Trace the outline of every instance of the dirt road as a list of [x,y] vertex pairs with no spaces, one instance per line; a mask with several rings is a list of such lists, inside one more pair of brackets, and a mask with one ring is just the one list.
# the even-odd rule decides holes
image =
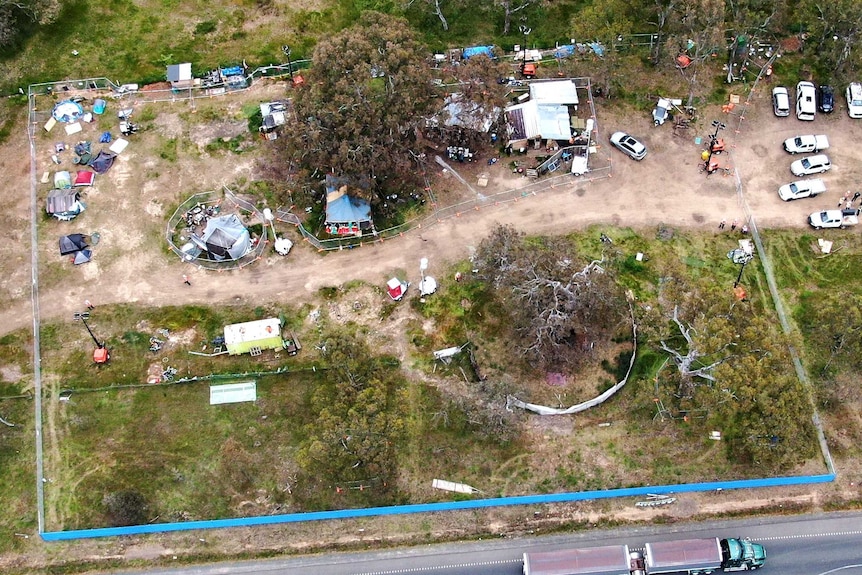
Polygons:
[[[629,131],[644,140],[650,153],[643,162],[633,162],[605,144],[597,152],[613,160],[612,177],[590,182],[587,178],[573,178],[566,185],[509,203],[484,207],[411,232],[404,237],[340,252],[319,254],[301,242],[287,258],[268,257],[238,272],[209,272],[171,261],[164,255],[132,251],[112,264],[101,266],[86,264],[90,271],[78,281],[41,292],[43,318],[67,316],[80,308],[85,297],[100,305],[124,301],[156,306],[195,302],[226,303],[241,301],[301,301],[318,289],[356,279],[381,284],[397,269],[412,275],[421,257],[430,257],[434,266],[466,257],[496,223],[509,223],[530,234],[554,234],[595,225],[644,229],[661,223],[679,227],[700,227],[716,231],[719,220],[744,219],[732,177],[716,174],[708,177],[699,171],[701,146],[694,141],[695,133],[676,137],[669,126],[653,128],[646,113],[624,123],[599,107],[600,143],[617,128]],[[852,161],[862,128],[839,111],[828,118],[819,118],[813,123],[801,123],[794,118],[774,119],[767,95],[756,97],[742,122],[737,114],[719,117],[729,126],[722,133],[733,150],[722,158],[722,165],[735,165],[742,175],[746,196],[761,227],[802,227],[809,212],[832,206],[835,199],[858,178],[860,169]],[[788,168],[791,158],[779,146],[784,138],[813,131],[829,133],[836,168],[825,176],[829,190],[822,198],[785,203],[777,199],[777,185],[792,180]],[[9,288],[8,281],[27,279],[20,272],[4,279],[11,305],[0,313],[0,332],[7,333],[31,323],[26,285]],[[522,180],[501,163],[488,167],[492,178],[489,190],[513,188]],[[189,274],[191,286],[183,285],[182,274]],[[13,206],[20,214],[23,200]],[[123,177],[122,167],[114,177]]]

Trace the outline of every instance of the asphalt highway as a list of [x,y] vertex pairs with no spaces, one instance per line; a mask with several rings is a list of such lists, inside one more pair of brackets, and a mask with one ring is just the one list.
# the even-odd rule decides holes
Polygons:
[[764,545],[767,551],[767,563],[760,572],[765,575],[862,575],[862,512],[825,514],[641,527],[615,530],[598,530],[569,534],[523,538],[504,538],[455,544],[421,546],[380,552],[330,554],[258,561],[226,562],[207,565],[158,568],[142,571],[124,571],[129,574],[166,575],[241,575],[245,574],[278,575],[521,575],[523,552],[626,543],[633,550],[641,550],[646,542],[705,537],[747,537]]

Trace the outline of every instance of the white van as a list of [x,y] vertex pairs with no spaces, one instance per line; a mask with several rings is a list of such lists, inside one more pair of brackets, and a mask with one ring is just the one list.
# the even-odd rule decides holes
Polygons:
[[810,82],[802,81],[797,84],[796,116],[799,120],[808,121],[814,121],[816,112],[816,92],[814,84]]

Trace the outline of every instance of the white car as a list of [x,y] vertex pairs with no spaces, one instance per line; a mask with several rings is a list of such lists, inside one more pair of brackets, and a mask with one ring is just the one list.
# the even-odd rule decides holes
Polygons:
[[779,186],[778,195],[782,200],[787,201],[808,197],[814,197],[826,191],[826,187],[824,183],[821,179],[812,179],[808,180],[802,180]]
[[802,153],[807,153],[818,152],[829,148],[829,143],[826,135],[803,135],[785,140],[784,144],[784,149],[791,154]]
[[791,166],[791,172],[796,176],[802,176],[823,173],[831,169],[831,163],[827,156],[822,154],[811,156],[792,162]]
[[790,103],[788,91],[784,86],[778,86],[772,89],[772,98],[774,114],[778,117],[787,117],[790,113]]
[[848,85],[845,95],[846,97],[848,109],[848,115],[852,118],[862,118],[862,84],[855,82]]
[[804,121],[814,121],[816,112],[816,90],[814,84],[806,81],[802,81],[797,84],[797,90],[796,113],[798,119]]
[[848,209],[842,210],[836,209],[818,212],[811,214],[808,219],[809,223],[814,229],[831,228],[838,228],[843,229],[849,226],[857,225],[859,221],[859,210],[853,209]]
[[646,156],[647,151],[645,146],[635,138],[624,132],[615,132],[610,138],[611,144],[633,159],[640,161]]

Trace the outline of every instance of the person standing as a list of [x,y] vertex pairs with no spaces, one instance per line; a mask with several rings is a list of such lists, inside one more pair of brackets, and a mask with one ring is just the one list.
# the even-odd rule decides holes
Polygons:
[[93,310],[94,308],[94,307],[88,299],[85,299],[84,303],[87,310]]
[[733,220],[732,224],[731,225],[731,229],[733,232],[737,228],[738,224],[737,220]]
[[183,274],[183,281],[186,285],[191,286],[190,280],[186,274]]
[[725,229],[726,221],[725,219],[722,219],[718,227],[718,229],[722,230]]

